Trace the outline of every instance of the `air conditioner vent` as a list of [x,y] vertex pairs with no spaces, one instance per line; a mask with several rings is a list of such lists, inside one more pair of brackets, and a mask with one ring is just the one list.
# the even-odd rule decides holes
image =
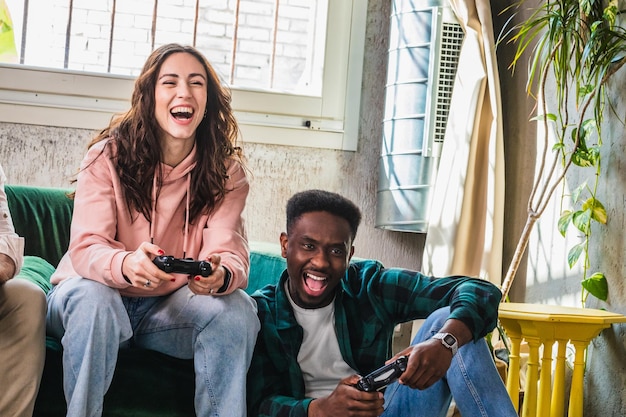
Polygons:
[[435,117],[433,137],[433,141],[439,144],[443,143],[454,83],[462,43],[464,36],[463,30],[459,24],[443,22],[442,26],[441,37],[441,48],[439,66],[439,77],[437,91],[437,101],[435,107]]
[[411,232],[427,232],[429,214],[450,107],[453,89],[464,33],[447,0],[392,0],[392,7],[383,129],[383,142],[379,164],[376,227],[391,230]]

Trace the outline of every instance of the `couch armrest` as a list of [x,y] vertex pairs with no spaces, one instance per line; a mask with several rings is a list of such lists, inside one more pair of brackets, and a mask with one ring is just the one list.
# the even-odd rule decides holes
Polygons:
[[50,283],[50,278],[55,269],[51,264],[44,259],[34,256],[25,256],[23,266],[20,272],[14,279],[24,279],[30,281],[40,287],[46,295],[51,290],[52,286]]
[[5,185],[9,208],[17,234],[24,237],[25,245],[24,254],[39,257],[44,259],[55,267],[68,248],[73,205],[73,200],[69,198],[68,193],[72,190],[57,188],[51,188],[16,185]]

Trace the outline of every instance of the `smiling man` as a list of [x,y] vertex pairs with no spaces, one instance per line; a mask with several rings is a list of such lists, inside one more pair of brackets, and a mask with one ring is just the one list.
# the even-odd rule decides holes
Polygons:
[[[463,417],[484,416],[508,417],[516,414],[483,337],[495,327],[501,294],[495,286],[483,280],[467,277],[434,278],[409,270],[384,268],[380,263],[369,260],[350,262],[354,252],[353,244],[361,218],[360,210],[350,201],[337,194],[319,190],[311,190],[295,194],[287,203],[287,231],[280,235],[282,255],[288,262],[278,284],[265,287],[254,294],[262,327],[260,331],[248,376],[248,416],[255,416],[444,416],[453,396]],[[425,322],[411,345],[396,356],[408,356],[408,364],[398,381],[389,385],[384,392],[366,392],[355,388],[360,377],[389,362],[394,328],[398,323],[425,318]]]

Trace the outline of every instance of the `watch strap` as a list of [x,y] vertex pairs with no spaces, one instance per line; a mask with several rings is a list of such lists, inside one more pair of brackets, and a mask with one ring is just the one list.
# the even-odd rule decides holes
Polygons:
[[228,268],[224,267],[223,267],[225,272],[224,281],[223,285],[218,289],[217,293],[224,293],[228,288],[229,287],[232,276],[232,274]]

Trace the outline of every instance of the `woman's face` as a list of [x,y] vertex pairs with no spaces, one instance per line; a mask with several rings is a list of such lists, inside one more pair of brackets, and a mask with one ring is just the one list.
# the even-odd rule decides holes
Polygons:
[[161,66],[155,88],[155,116],[161,131],[160,141],[162,146],[173,145],[178,141],[194,143],[196,129],[203,119],[207,100],[207,74],[203,66],[192,54],[181,52],[168,56]]

